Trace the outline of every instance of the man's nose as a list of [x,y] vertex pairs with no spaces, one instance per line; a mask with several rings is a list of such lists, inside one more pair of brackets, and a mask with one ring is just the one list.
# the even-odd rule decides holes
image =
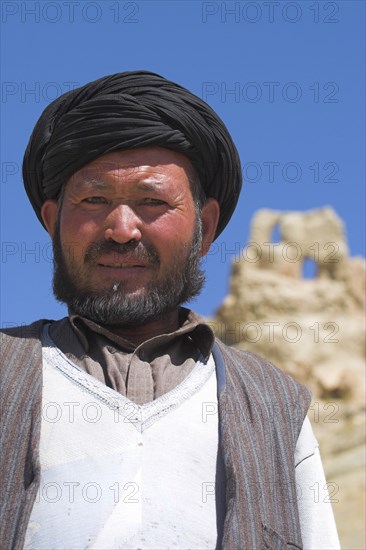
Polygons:
[[126,243],[132,240],[138,241],[142,238],[141,227],[141,220],[132,207],[126,204],[120,204],[107,216],[105,227],[106,227],[104,235],[106,240],[110,240],[111,239],[119,243]]

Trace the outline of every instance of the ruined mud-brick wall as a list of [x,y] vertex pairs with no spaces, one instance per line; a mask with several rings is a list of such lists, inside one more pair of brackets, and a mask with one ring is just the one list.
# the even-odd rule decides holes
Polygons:
[[[229,293],[211,323],[218,337],[228,344],[262,355],[311,389],[313,393],[313,401],[309,414],[320,446],[342,545],[345,549],[365,548],[364,496],[365,492],[365,285],[366,264],[364,259],[350,257],[342,221],[330,207],[304,212],[258,211],[252,222],[250,239],[244,252],[237,261],[233,262]],[[313,278],[304,278],[304,270],[314,270]],[[310,488],[315,500],[321,496],[314,487]],[[274,242],[273,233],[279,234],[278,242]]]

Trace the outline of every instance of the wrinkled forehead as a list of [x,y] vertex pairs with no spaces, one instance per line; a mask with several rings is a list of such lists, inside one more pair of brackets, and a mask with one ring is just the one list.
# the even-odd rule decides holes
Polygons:
[[196,172],[188,157],[183,154],[160,147],[149,147],[124,151],[117,151],[103,155],[84,166],[73,174],[66,183],[67,186],[74,185],[86,184],[96,189],[100,189],[104,187],[105,183],[111,179],[152,183],[164,182],[171,179],[175,179],[193,181],[197,176]]

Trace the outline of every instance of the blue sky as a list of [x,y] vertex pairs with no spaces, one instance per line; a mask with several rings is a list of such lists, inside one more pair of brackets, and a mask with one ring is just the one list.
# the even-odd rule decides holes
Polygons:
[[105,75],[128,70],[145,69],[156,72],[185,86],[208,102],[224,120],[237,145],[243,166],[244,182],[241,198],[231,222],[204,263],[208,283],[193,307],[202,314],[212,315],[227,293],[231,261],[248,240],[250,220],[256,210],[263,207],[281,210],[303,210],[331,205],[345,222],[351,255],[364,255],[365,119],[364,45],[365,5],[363,1],[312,2],[262,1],[226,2],[174,1],[33,2],[24,2],[2,1],[2,8],[1,189],[1,325],[26,323],[38,318],[59,318],[65,314],[65,308],[53,299],[51,287],[52,261],[48,236],[35,217],[23,189],[21,174],[22,157],[32,129],[42,111],[55,97],[72,88]]

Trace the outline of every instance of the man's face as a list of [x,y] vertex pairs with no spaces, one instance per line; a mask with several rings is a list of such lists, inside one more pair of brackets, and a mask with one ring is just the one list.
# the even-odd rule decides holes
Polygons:
[[103,324],[118,325],[147,322],[159,316],[199,293],[205,280],[199,268],[199,259],[206,251],[213,237],[217,222],[218,210],[216,201],[210,199],[202,209],[202,221],[192,196],[189,178],[193,168],[185,155],[157,147],[151,147],[109,153],[88,164],[72,176],[66,185],[61,212],[57,212],[56,201],[47,201],[42,210],[46,225],[53,237],[55,261],[54,292],[58,299],[68,304],[73,311]]

